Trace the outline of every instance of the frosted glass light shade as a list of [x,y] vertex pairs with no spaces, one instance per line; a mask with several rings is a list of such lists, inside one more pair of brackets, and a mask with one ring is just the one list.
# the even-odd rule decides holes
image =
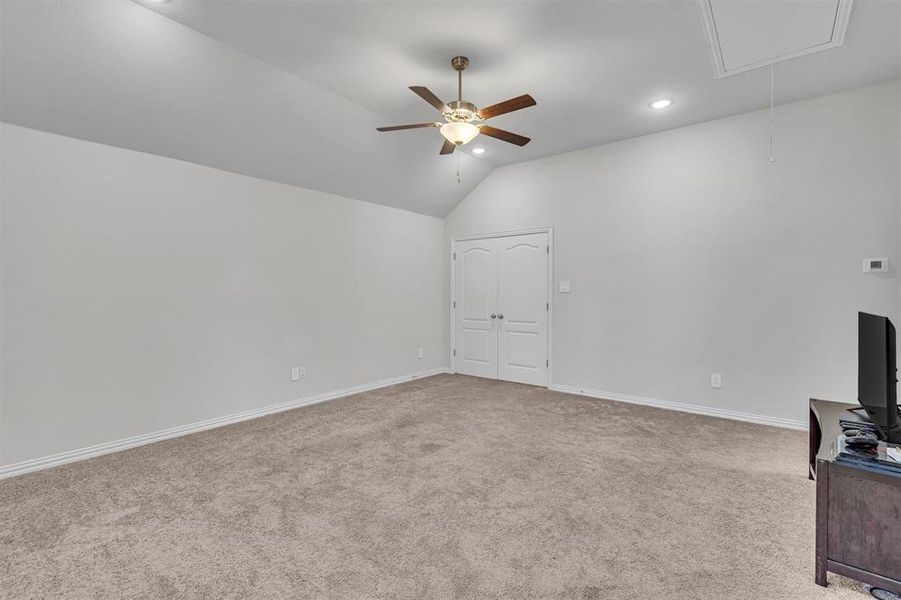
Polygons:
[[476,137],[479,133],[479,128],[471,123],[463,122],[451,122],[443,124],[440,128],[440,133],[449,141],[457,145],[462,145],[467,143]]

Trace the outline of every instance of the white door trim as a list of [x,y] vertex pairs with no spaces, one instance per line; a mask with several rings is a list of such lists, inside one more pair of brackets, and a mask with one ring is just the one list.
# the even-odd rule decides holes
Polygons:
[[553,384],[553,372],[555,361],[553,340],[555,295],[554,278],[554,246],[553,227],[538,228],[467,235],[453,237],[450,242],[449,262],[450,266],[450,285],[451,295],[449,304],[450,372],[456,373],[456,364],[455,349],[456,345],[455,330],[456,307],[455,260],[456,246],[457,242],[503,237],[509,237],[539,233],[546,233],[548,242],[548,266],[547,270],[548,302],[548,318],[547,355],[548,359],[547,376],[547,386],[549,390]]
[[[553,227],[544,227],[542,228],[535,228],[518,230],[494,232],[488,233],[459,236],[452,238],[452,245],[456,242],[483,239],[487,239],[501,237],[510,237],[520,235],[526,235],[538,233],[548,233],[550,241],[552,235]],[[553,250],[552,244],[550,249]]]

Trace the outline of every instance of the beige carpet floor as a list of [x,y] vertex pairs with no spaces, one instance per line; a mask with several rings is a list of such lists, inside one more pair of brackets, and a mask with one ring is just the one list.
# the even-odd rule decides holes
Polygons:
[[561,394],[518,384],[442,375],[19,477],[0,482],[0,598],[116,598],[351,598],[852,599],[868,598],[854,583],[833,576],[828,590],[813,584],[814,484],[806,479],[806,433]]

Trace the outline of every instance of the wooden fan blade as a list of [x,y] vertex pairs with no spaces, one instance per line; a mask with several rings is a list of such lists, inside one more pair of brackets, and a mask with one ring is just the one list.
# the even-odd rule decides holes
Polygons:
[[377,128],[377,131],[384,132],[402,130],[419,128],[434,127],[438,126],[432,122],[428,123],[423,123],[404,125],[393,126],[385,127],[381,127]]
[[536,105],[536,101],[528,94],[524,94],[515,98],[510,99],[479,110],[480,117],[484,120],[521,109]]
[[455,151],[456,145],[448,140],[445,140],[440,151],[440,155],[446,155],[451,154]]
[[448,112],[450,110],[448,106],[427,88],[423,86],[411,86],[408,88],[418,95],[442,113]]
[[519,146],[523,146],[530,142],[530,138],[525,137],[511,132],[486,125],[480,125],[480,132],[481,134],[496,138]]

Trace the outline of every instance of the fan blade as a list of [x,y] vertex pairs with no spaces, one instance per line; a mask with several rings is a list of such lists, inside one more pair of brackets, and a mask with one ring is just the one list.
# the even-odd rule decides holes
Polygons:
[[381,127],[377,128],[377,131],[384,132],[402,130],[419,128],[434,127],[438,126],[433,121],[428,123],[423,123],[404,125],[393,126],[385,127]]
[[455,151],[456,145],[448,140],[445,140],[443,145],[440,151],[440,155],[446,155],[451,154]]
[[530,138],[525,137],[508,131],[481,124],[480,129],[481,134],[496,138],[519,146],[523,146],[530,142]]
[[427,88],[423,86],[411,86],[408,88],[418,95],[442,113],[449,112],[449,107]]
[[484,108],[479,111],[480,116],[484,120],[521,109],[536,105],[536,101],[528,94],[524,94],[515,98]]

